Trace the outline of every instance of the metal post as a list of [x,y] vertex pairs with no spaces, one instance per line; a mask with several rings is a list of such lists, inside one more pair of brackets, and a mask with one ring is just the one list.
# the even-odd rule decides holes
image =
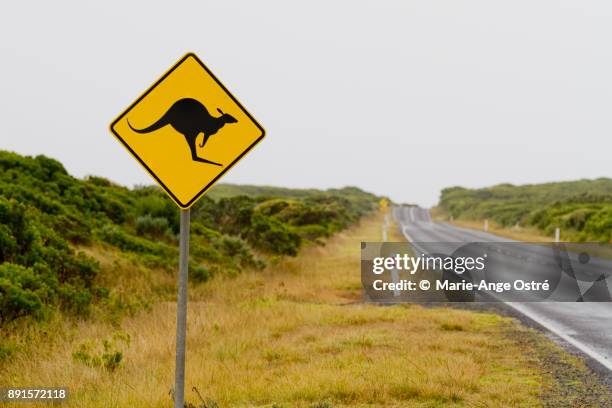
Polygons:
[[382,228],[382,241],[385,242],[386,242],[388,238],[387,237],[387,229],[388,225],[387,222],[387,218],[385,217]]
[[188,271],[189,245],[190,213],[190,209],[180,210],[180,227],[179,262],[178,290],[177,303],[177,323],[176,346],[176,357],[174,403],[174,408],[184,408],[185,359],[186,326],[187,320],[187,293]]
[[[399,277],[399,270],[394,268],[391,271],[392,282],[394,283],[394,287],[397,288],[400,280]],[[394,289],[394,297],[399,297],[401,293],[399,289]]]
[[556,228],[555,229],[555,242],[558,243],[560,242],[560,228],[558,227]]
[[484,222],[484,228],[483,228],[485,232],[489,232],[488,231],[489,226],[488,219],[485,219]]

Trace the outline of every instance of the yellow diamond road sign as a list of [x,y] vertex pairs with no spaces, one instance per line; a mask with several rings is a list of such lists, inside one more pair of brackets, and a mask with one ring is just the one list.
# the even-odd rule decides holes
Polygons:
[[259,124],[200,60],[195,54],[189,53],[178,62],[117,118],[110,126],[112,132],[116,137],[145,168],[180,207],[187,208],[194,204],[213,184],[264,137],[265,131]]

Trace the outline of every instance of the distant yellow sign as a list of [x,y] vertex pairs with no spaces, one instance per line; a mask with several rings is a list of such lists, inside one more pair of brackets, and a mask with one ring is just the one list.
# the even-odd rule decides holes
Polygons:
[[262,127],[199,59],[195,54],[188,53],[117,118],[110,126],[111,131],[181,208],[189,208],[217,181],[264,137],[265,132]]
[[379,202],[379,208],[382,212],[383,211],[387,210],[389,202],[386,198],[382,198]]

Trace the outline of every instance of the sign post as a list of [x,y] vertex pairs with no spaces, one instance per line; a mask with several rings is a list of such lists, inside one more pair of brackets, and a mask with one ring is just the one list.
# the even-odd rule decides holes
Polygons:
[[177,319],[176,352],[175,388],[175,408],[184,408],[184,402],[185,363],[186,337],[187,307],[188,258],[189,254],[190,209],[182,209],[180,213],[179,262],[178,292],[177,299]]
[[190,207],[210,189],[222,176],[264,138],[265,130],[202,62],[194,53],[188,53],[137,99],[111,124],[110,130],[117,139],[148,172],[180,208],[179,264],[177,308],[176,362],[174,396],[175,408],[184,408],[188,268],[189,262],[189,241]]

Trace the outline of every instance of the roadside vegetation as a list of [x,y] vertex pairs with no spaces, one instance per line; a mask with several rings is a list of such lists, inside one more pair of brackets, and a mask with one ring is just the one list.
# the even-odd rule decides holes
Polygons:
[[[91,176],[83,180],[70,176],[59,162],[44,156],[26,157],[0,150],[0,327],[3,333],[18,325],[47,321],[58,311],[68,316],[88,317],[96,307],[101,314],[108,315],[123,309],[134,309],[138,303],[147,304],[174,294],[165,289],[153,288],[146,294],[140,289],[120,291],[112,278],[101,274],[101,263],[111,258],[116,266],[127,261],[144,270],[157,270],[171,276],[176,269],[178,250],[179,211],[167,196],[156,187],[125,188],[100,177]],[[206,196],[192,210],[190,276],[194,283],[202,283],[217,275],[235,275],[246,269],[261,269],[281,256],[296,256],[303,244],[316,243],[351,225],[378,206],[378,199],[373,195],[351,187],[335,190],[296,190],[265,187],[220,185],[213,190],[212,198]],[[0,334],[0,362],[12,349]]]
[[[247,186],[219,185],[192,210],[192,221],[187,346],[187,408],[240,406],[329,408],[333,407],[562,406],[567,400],[586,406],[607,405],[608,393],[577,358],[571,357],[547,339],[510,318],[487,312],[412,305],[381,306],[363,303],[360,278],[360,242],[379,240],[384,214],[377,210],[380,198],[355,188],[323,191]],[[127,189],[95,176],[82,180],[71,177],[57,161],[41,156],[33,158],[0,151],[0,383],[4,386],[67,386],[70,393],[66,408],[171,407],[174,376],[174,346],[178,210],[162,192],[150,187]],[[397,229],[391,229],[388,240],[402,241]],[[37,406],[21,402],[12,406]]]
[[461,187],[453,187],[442,190],[438,208],[445,218],[457,221],[473,221],[487,219],[494,221],[498,226],[504,229],[513,228],[518,231],[523,230],[526,234],[552,236],[556,227],[562,230],[562,239],[581,242],[602,242],[607,243],[612,240],[612,179],[602,178],[594,180],[585,180],[516,186],[509,184],[502,184],[492,187],[477,189],[468,189]]
[[[327,240],[325,245],[309,245],[296,257],[286,257],[262,270],[250,269],[237,276],[217,275],[205,284],[190,286],[187,350],[187,399],[191,407],[259,406],[264,407],[474,407],[543,406],[547,390],[554,386],[565,393],[563,400],[584,391],[575,376],[565,386],[551,375],[555,370],[541,364],[539,348],[546,347],[567,360],[566,370],[586,371],[582,364],[530,329],[521,328],[513,319],[485,312],[413,305],[381,306],[362,303],[359,272],[360,242],[379,239],[383,215],[378,213]],[[65,407],[170,407],[173,381],[175,302],[159,302],[119,321],[92,319],[48,321],[45,330],[28,330],[10,336],[15,343],[29,342],[31,348],[5,364],[0,372],[1,384],[47,384],[52,378],[54,383],[68,386],[72,394]],[[162,288],[172,280],[163,272],[119,259],[116,250],[99,253],[101,274],[131,287],[143,282]],[[390,240],[402,240],[395,230],[391,229]],[[595,396],[601,395],[596,384],[589,391]]]

